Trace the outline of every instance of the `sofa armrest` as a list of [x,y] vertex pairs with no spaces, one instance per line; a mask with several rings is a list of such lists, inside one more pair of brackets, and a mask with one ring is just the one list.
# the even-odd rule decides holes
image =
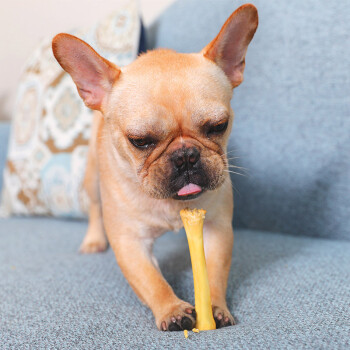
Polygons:
[[6,161],[7,154],[8,144],[10,129],[10,123],[6,122],[0,122],[0,193],[2,188],[3,182],[3,173]]

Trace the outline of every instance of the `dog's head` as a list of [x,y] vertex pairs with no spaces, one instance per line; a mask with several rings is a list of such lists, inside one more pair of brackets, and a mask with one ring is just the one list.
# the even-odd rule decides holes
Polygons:
[[230,104],[233,89],[242,82],[247,48],[256,30],[258,23],[257,9],[249,4],[238,8],[228,19],[215,39],[199,53],[191,54],[183,54],[161,49],[148,52],[140,56],[131,64],[121,69],[97,54],[89,45],[77,38],[67,34],[58,34],[53,41],[53,51],[56,58],[61,65],[72,77],[85,104],[90,108],[101,111],[108,126],[113,144],[120,158],[128,165],[139,182],[143,191],[156,198],[193,199],[204,191],[219,188],[227,175],[227,162],[225,151],[233,120],[233,114]]

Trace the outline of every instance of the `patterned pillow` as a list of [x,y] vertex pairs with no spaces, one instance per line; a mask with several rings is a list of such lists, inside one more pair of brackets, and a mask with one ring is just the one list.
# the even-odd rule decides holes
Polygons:
[[[51,37],[41,43],[27,62],[19,85],[13,120],[6,166],[4,172],[4,181],[1,210],[2,215],[18,214],[23,215],[48,215],[79,218],[86,216],[88,201],[82,187],[92,118],[92,111],[85,107],[70,76],[62,70],[54,58],[51,49]],[[87,31],[78,30],[71,33],[85,40],[99,53],[104,57],[120,66],[128,64],[135,59],[138,53],[141,28],[137,1],[129,1],[126,5]]]

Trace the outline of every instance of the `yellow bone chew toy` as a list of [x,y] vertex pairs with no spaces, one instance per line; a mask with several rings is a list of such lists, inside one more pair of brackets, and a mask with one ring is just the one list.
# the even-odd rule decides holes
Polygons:
[[191,259],[193,273],[195,300],[195,308],[197,316],[196,319],[196,328],[199,330],[212,330],[217,328],[213,317],[209,284],[206,266],[204,249],[203,234],[203,225],[206,211],[202,209],[195,209],[191,210],[187,208],[180,211],[181,218],[183,222],[188,241]]

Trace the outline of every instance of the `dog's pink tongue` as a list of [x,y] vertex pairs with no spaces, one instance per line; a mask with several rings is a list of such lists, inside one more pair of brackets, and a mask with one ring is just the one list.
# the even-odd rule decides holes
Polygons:
[[184,196],[198,193],[202,191],[201,187],[195,184],[191,183],[190,183],[179,190],[177,194],[179,195],[177,196]]

